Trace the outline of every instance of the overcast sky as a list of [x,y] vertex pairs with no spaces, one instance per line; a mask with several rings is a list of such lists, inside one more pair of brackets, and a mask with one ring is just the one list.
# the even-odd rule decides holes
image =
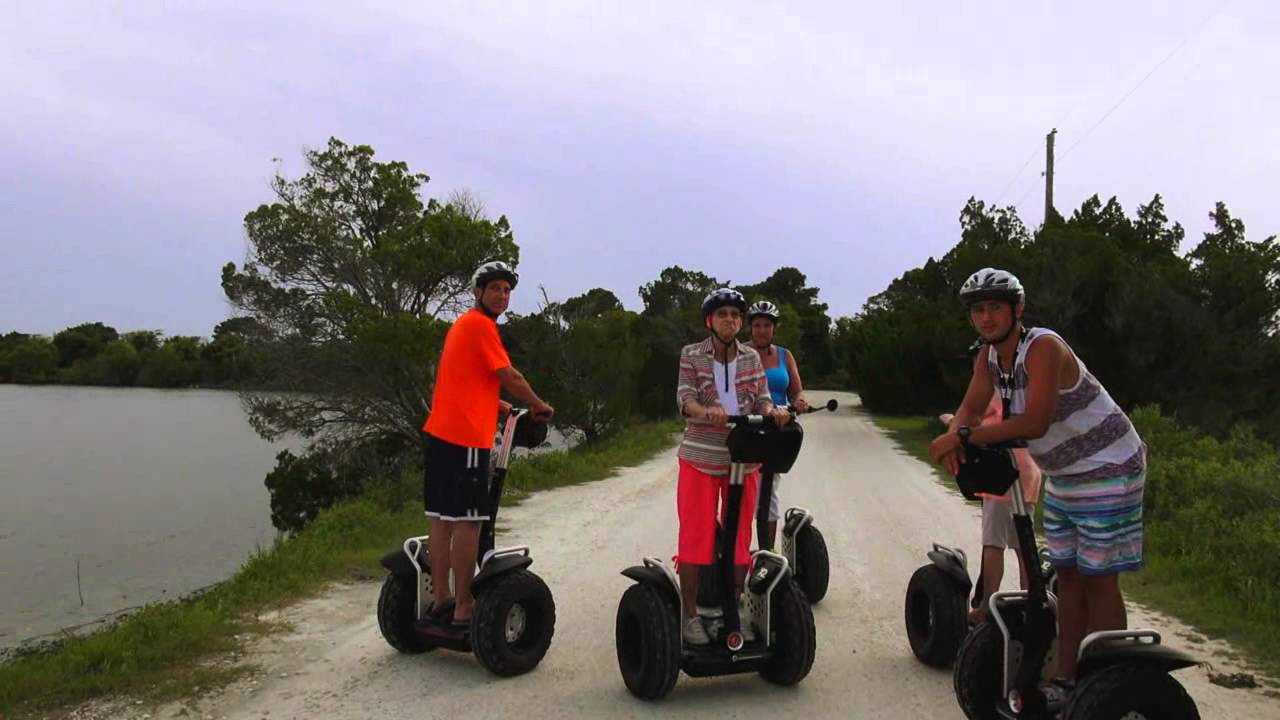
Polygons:
[[[1029,226],[1041,223],[1044,134],[1058,127],[1057,208],[1067,213],[1090,194],[1116,195],[1130,213],[1160,191],[1171,214],[1198,241],[1215,201],[1225,200],[1256,241],[1280,231],[1280,58],[1280,9],[1263,0],[1206,3],[1028,2],[805,3],[711,2],[363,3],[309,2],[279,11],[260,3],[0,2],[0,329],[47,333],[84,321],[204,336],[230,312],[219,285],[220,266],[245,257],[244,214],[271,197],[267,184],[279,156],[288,175],[302,172],[301,149],[322,147],[331,134],[431,175],[429,197],[465,188],[512,222],[523,260],[514,310],[533,310],[538,283],[558,300],[597,286],[613,289],[629,309],[641,309],[637,288],[673,263],[737,283],[757,282],[782,264],[800,267],[836,315],[852,314],[902,272],[945,252],[958,240],[958,213],[969,196],[1018,207]],[[1176,48],[1177,52],[1091,133],[1098,120]]]

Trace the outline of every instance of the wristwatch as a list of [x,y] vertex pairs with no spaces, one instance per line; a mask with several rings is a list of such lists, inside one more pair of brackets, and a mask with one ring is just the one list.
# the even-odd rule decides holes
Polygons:
[[968,445],[971,432],[970,426],[962,425],[957,429],[957,433],[962,443],[963,444]]

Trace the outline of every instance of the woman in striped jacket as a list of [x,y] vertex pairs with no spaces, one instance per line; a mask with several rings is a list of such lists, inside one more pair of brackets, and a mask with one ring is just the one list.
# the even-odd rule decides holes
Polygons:
[[[702,304],[704,322],[711,335],[702,342],[686,346],[681,350],[676,403],[688,421],[678,452],[679,469],[677,495],[679,522],[677,563],[684,611],[682,634],[686,643],[699,645],[711,642],[697,613],[696,602],[700,567],[712,564],[715,539],[717,506],[727,495],[730,458],[727,446],[727,416],[738,414],[767,414],[781,426],[790,420],[790,413],[773,406],[760,356],[750,346],[737,341],[746,308],[745,298],[736,291],[725,287],[708,295]],[[753,467],[745,478],[735,550],[735,564],[741,584],[748,561],[752,511],[755,507],[758,484],[758,467]],[[752,629],[744,626],[743,633],[750,639]]]

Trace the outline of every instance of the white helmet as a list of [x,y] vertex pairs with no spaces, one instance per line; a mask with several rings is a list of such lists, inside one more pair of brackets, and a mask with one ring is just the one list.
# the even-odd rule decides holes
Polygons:
[[497,279],[506,279],[509,283],[512,290],[517,286],[519,277],[515,270],[506,263],[501,261],[487,261],[477,268],[473,275],[473,287],[483,288],[491,281]]
[[754,303],[749,307],[746,314],[748,322],[751,322],[755,317],[760,316],[768,317],[776,324],[780,317],[780,313],[776,305],[768,301],[762,300]]
[[1025,300],[1025,291],[1018,278],[1008,271],[988,267],[977,271],[967,279],[960,290],[960,298],[967,306],[985,300],[1003,300],[1015,305]]

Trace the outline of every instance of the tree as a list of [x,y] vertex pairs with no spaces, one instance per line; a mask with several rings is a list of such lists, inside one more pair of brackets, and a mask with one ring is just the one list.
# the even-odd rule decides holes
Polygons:
[[141,358],[138,352],[131,343],[122,339],[113,342],[106,347],[98,359],[105,370],[104,376],[108,384],[124,386],[130,386],[135,383],[141,368]]
[[54,380],[58,369],[59,355],[57,348],[48,338],[36,336],[25,336],[12,344],[7,351],[0,351],[0,371],[7,381],[17,383],[46,383]]
[[639,314],[623,310],[611,292],[597,288],[558,304],[546,298],[536,314],[510,318],[505,329],[506,341],[513,360],[545,397],[552,398],[557,411],[551,422],[565,434],[579,433],[586,442],[592,442],[617,430],[631,417],[638,396],[640,370],[647,360],[650,349]]
[[647,341],[651,349],[640,373],[640,395],[635,409],[647,417],[665,417],[670,415],[675,405],[678,360],[680,350],[684,345],[704,339],[707,333],[701,312],[702,301],[710,292],[725,285],[715,278],[697,271],[688,271],[675,265],[661,271],[658,279],[642,286],[639,290],[644,306],[637,330]]
[[614,293],[602,288],[594,288],[579,296],[572,297],[560,304],[560,313],[566,321],[573,322],[582,319],[600,318],[612,312],[624,310],[623,306]]
[[328,444],[357,443],[391,433],[416,443],[429,408],[430,384],[449,319],[471,305],[470,273],[485,259],[518,260],[518,250],[505,217],[491,222],[478,202],[466,195],[455,195],[446,202],[420,199],[420,190],[429,177],[411,172],[406,163],[375,161],[373,148],[330,139],[325,149],[305,152],[307,172],[296,180],[277,175],[272,184],[275,201],[258,207],[244,218],[250,249],[244,265],[223,267],[222,288],[237,311],[260,325],[265,348],[261,361],[262,383],[285,393],[242,392],[252,425],[266,439],[292,432]]
[[12,353],[19,346],[25,343],[30,336],[21,332],[12,331],[0,337],[0,382],[17,382],[12,379]]
[[819,288],[807,286],[807,277],[795,267],[781,267],[761,283],[738,287],[750,303],[760,300],[768,300],[778,305],[784,314],[778,329],[778,344],[786,345],[795,353],[803,373],[811,381],[827,377],[833,369],[830,341],[832,320],[827,313],[828,306],[818,301]]
[[983,266],[1005,267],[1019,275],[1028,289],[1025,322],[1057,330],[1123,407],[1156,403],[1213,433],[1223,433],[1240,421],[1253,425],[1260,436],[1280,441],[1280,338],[1276,335],[1280,307],[1280,248],[1273,237],[1257,243],[1245,240],[1245,227],[1220,202],[1211,214],[1216,226],[1190,254],[1179,255],[1184,229],[1169,222],[1158,194],[1131,219],[1116,199],[1089,198],[1067,218],[1055,215],[1031,238],[1011,209],[991,208],[972,198],[961,213],[961,241],[944,256],[908,271],[869,301],[856,317],[838,321],[833,346],[844,375],[852,381],[868,407],[880,411],[931,413],[952,408],[962,395],[973,365],[962,349],[975,337],[954,294],[966,275]]
[[99,322],[82,324],[54,334],[53,343],[57,347],[60,357],[59,366],[64,368],[72,365],[78,360],[87,360],[96,356],[119,337],[116,330]]
[[129,332],[124,334],[123,339],[129,343],[140,355],[158,350],[161,344],[162,332],[158,330],[142,330]]
[[261,343],[262,328],[253,317],[234,317],[215,325],[212,341],[203,347],[201,356],[205,384],[221,386],[253,382],[255,373],[255,355]]

